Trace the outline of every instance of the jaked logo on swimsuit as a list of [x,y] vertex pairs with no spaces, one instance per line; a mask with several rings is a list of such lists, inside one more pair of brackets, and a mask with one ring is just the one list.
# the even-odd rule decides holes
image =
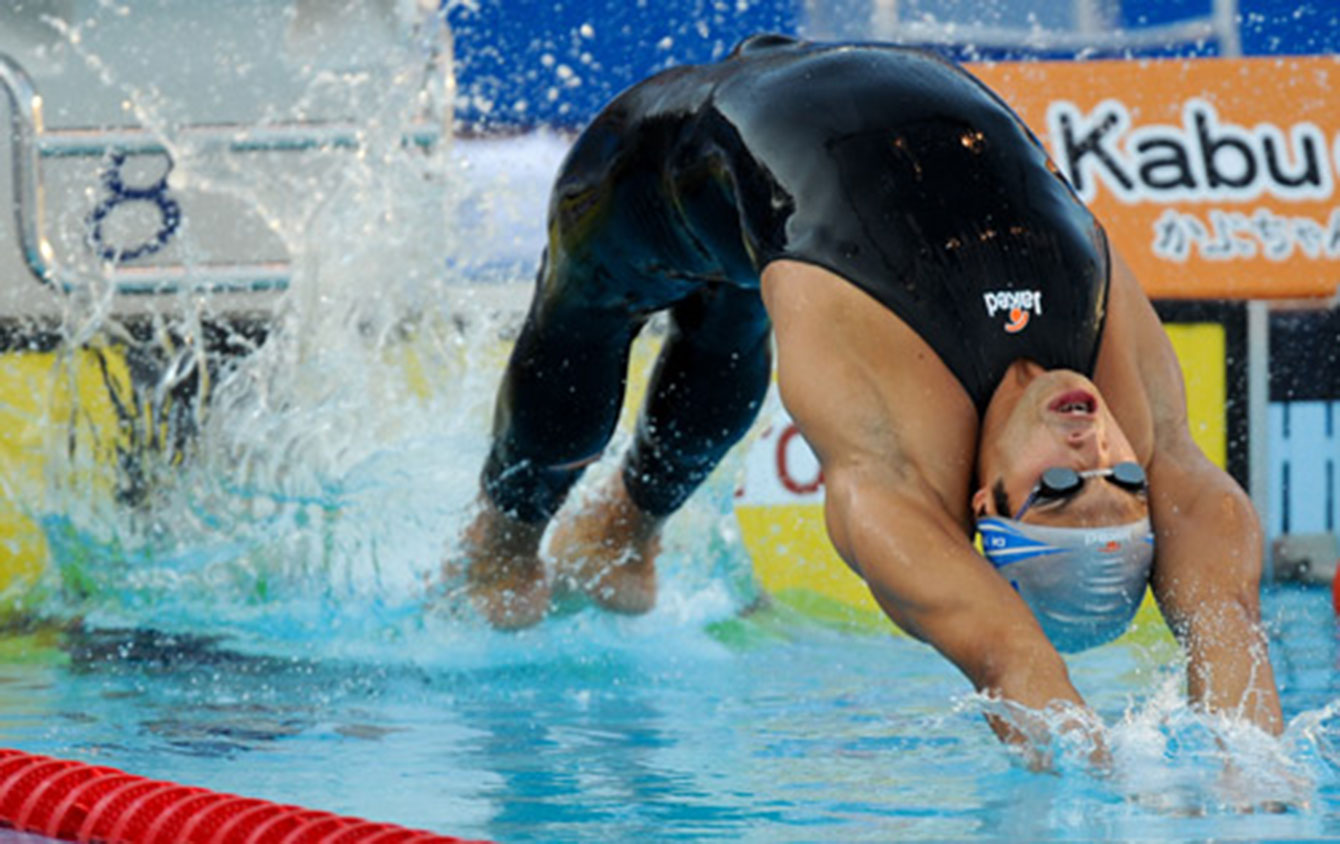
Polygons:
[[988,317],[995,317],[998,312],[1006,311],[1009,318],[1003,329],[1008,333],[1014,334],[1020,332],[1026,328],[1033,314],[1042,316],[1042,292],[1035,290],[1006,290],[985,292],[983,297]]

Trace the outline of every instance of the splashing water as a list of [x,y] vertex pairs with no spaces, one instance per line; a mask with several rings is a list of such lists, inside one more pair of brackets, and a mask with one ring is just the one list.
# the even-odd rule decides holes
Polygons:
[[[1112,683],[1112,677],[1131,670],[1110,647],[1078,657],[1073,668],[1105,725],[1099,729],[1110,759],[1096,766],[1090,755],[1094,745],[1075,731],[1065,732],[1076,716],[1062,707],[1045,714],[1027,713],[1034,719],[1041,717],[1054,736],[1050,744],[1027,754],[1013,752],[1011,769],[986,773],[988,792],[996,782],[1002,799],[993,808],[999,824],[992,833],[1014,840],[1053,838],[1059,830],[1073,830],[1088,838],[1130,840],[1231,836],[1250,838],[1309,838],[1332,835],[1332,791],[1340,764],[1340,706],[1334,703],[1292,716],[1278,739],[1247,723],[1186,705],[1183,667],[1128,648],[1141,680],[1136,686],[1152,688],[1152,693],[1133,695],[1129,683]],[[978,694],[959,697],[952,718],[986,715],[1010,717],[1009,707]],[[1019,776],[1038,754],[1051,759],[1056,776]],[[1314,643],[1300,643],[1300,654]]]
[[[171,190],[231,199],[257,216],[281,242],[291,262],[289,290],[270,304],[259,332],[237,330],[234,317],[209,298],[182,292],[157,317],[148,340],[132,338],[109,317],[110,284],[91,282],[99,295],[70,301],[66,322],[85,338],[96,325],[156,362],[126,401],[178,426],[187,436],[154,437],[153,424],[129,462],[136,477],[129,505],[124,476],[101,480],[104,495],[87,495],[87,478],[126,470],[107,458],[107,445],[68,450],[53,442],[43,522],[63,586],[63,612],[95,624],[228,632],[261,647],[368,651],[380,657],[403,657],[405,636],[422,635],[427,653],[441,654],[443,639],[478,631],[453,582],[442,583],[440,569],[474,497],[507,333],[514,330],[528,295],[521,287],[542,248],[543,199],[565,139],[542,134],[514,142],[453,142],[450,131],[450,47],[440,13],[401,3],[401,41],[374,65],[346,73],[320,68],[305,72],[302,94],[288,109],[270,108],[261,126],[334,113],[353,115],[352,141],[295,154],[228,151],[186,132],[185,104],[119,83],[115,71],[86,46],[80,27],[52,20],[71,49],[104,83],[123,89],[132,114],[172,156]],[[684,618],[701,622],[732,612],[743,598],[710,572],[718,564],[748,568],[732,541],[725,479],[678,521],[664,568],[670,587],[652,625]],[[674,542],[691,531],[719,538],[706,571]],[[211,326],[223,330],[229,353],[210,346]],[[194,260],[189,218],[182,234],[187,266]],[[426,129],[446,127],[435,143],[414,142]],[[424,604],[445,592],[433,612]]]

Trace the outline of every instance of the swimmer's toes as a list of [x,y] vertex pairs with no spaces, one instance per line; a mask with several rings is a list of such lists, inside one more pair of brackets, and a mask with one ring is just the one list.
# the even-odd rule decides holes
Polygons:
[[519,630],[534,626],[544,619],[549,610],[549,589],[539,588],[522,591],[511,589],[477,589],[470,589],[471,601],[475,608],[496,630]]
[[548,613],[551,597],[551,586],[541,567],[535,566],[505,570],[482,571],[472,565],[467,590],[472,605],[494,628],[502,630],[518,630],[537,625]]
[[655,570],[651,563],[643,563],[639,565],[616,565],[608,567],[586,591],[592,600],[606,610],[623,614],[635,615],[647,613],[655,606],[657,592]]

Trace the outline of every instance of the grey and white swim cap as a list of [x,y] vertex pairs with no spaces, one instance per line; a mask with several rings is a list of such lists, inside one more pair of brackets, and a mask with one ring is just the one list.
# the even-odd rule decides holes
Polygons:
[[1126,524],[1089,528],[1043,526],[994,516],[977,520],[985,556],[1022,596],[1057,650],[1074,653],[1114,640],[1126,630],[1143,598],[1152,565],[1154,541],[1149,517]]

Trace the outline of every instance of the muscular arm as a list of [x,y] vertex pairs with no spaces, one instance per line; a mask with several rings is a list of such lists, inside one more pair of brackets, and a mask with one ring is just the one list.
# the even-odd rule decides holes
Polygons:
[[[826,524],[841,557],[864,578],[880,606],[898,627],[935,647],[970,679],[976,688],[1037,710],[1059,700],[1083,706],[1061,659],[1018,594],[973,549],[969,539],[968,498],[975,455],[977,426],[975,409],[957,381],[919,337],[893,315],[837,276],[807,265],[778,262],[764,273],[764,295],[778,341],[780,386],[784,402],[822,462],[826,487]],[[994,719],[991,724],[1006,741],[1046,740]],[[1043,728],[1040,722],[1022,729]]]
[[1127,268],[1118,261],[1114,266],[1108,321],[1096,376],[1101,389],[1111,396],[1120,422],[1129,433],[1144,430],[1157,550],[1151,585],[1164,615],[1188,655],[1188,691],[1190,699],[1212,711],[1247,719],[1275,735],[1282,730],[1281,711],[1266,639],[1260,624],[1259,585],[1262,562],[1262,539],[1259,519],[1248,498],[1232,478],[1208,460],[1192,440],[1187,423],[1184,388],[1174,352],[1151,306]]
[[[825,514],[829,533],[841,557],[861,573],[878,603],[893,622],[911,635],[932,645],[967,676],[975,688],[1035,710],[1058,701],[1084,705],[1070,681],[1065,665],[1017,593],[974,551],[961,526],[946,514],[915,469],[871,465],[868,461],[829,460],[824,462],[827,491]],[[1021,740],[1005,724],[993,721],[993,727],[1006,739]]]

